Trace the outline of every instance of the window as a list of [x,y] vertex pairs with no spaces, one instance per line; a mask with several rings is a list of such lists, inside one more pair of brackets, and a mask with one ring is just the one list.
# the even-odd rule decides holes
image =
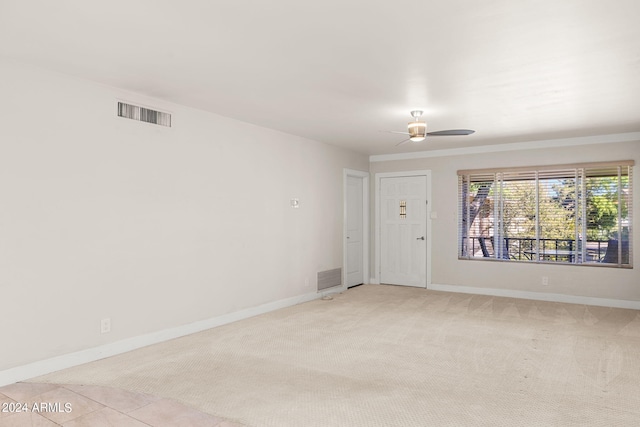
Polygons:
[[527,262],[631,267],[632,215],[632,160],[609,163],[592,163],[588,164],[458,171],[459,181],[458,199],[459,221],[458,258]]

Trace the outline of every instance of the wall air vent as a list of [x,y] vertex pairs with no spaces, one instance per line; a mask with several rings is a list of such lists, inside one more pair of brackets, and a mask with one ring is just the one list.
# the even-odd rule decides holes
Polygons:
[[168,127],[171,127],[171,114],[153,110],[142,107],[124,103],[122,102],[118,102],[118,116],[135,120]]
[[342,282],[341,280],[342,274],[342,269],[340,268],[319,272],[317,274],[317,287],[318,291],[324,290],[333,287],[337,286],[341,286]]

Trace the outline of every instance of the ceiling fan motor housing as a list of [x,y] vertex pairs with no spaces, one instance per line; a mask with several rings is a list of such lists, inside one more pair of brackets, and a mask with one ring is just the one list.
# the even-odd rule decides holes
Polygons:
[[408,123],[408,132],[410,136],[410,141],[418,142],[424,140],[426,136],[426,132],[427,128],[426,122],[416,120],[416,121]]

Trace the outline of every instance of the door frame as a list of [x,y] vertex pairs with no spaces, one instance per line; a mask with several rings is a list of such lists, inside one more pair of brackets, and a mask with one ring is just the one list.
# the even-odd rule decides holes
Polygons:
[[397,172],[375,173],[375,188],[374,192],[375,198],[375,226],[374,237],[375,241],[374,248],[375,266],[371,283],[380,284],[381,254],[381,249],[380,245],[381,239],[380,209],[381,211],[380,201],[381,179],[386,178],[406,177],[425,176],[427,181],[426,186],[426,193],[425,197],[427,202],[426,215],[426,235],[427,239],[426,246],[426,279],[425,288],[429,289],[432,282],[431,277],[431,272],[432,226],[431,221],[432,203],[431,201],[432,191],[431,170],[417,170],[413,171]]
[[343,258],[342,281],[342,287],[344,291],[348,288],[347,279],[347,202],[347,197],[348,193],[347,188],[347,181],[348,177],[356,177],[362,179],[362,223],[363,231],[362,242],[363,248],[362,261],[363,283],[369,282],[369,237],[370,233],[369,218],[370,207],[369,206],[369,191],[370,183],[369,172],[349,169],[345,168],[343,171]]

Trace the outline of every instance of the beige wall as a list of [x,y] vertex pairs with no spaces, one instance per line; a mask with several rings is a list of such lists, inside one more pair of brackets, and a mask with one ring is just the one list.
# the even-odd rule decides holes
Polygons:
[[[331,146],[207,113],[11,63],[0,66],[0,115],[2,122],[0,129],[0,230],[1,370],[276,301],[314,292],[316,271],[342,266],[343,168],[368,171],[368,158]],[[173,112],[173,127],[169,129],[115,117],[116,98]],[[111,317],[112,333],[100,335],[100,319]],[[300,198],[300,209],[291,209],[290,198]]]
[[[589,145],[559,148],[462,155],[395,161],[372,162],[370,170],[373,183],[376,173],[418,170],[432,170],[432,192],[431,209],[437,213],[438,218],[432,221],[432,284],[463,286],[492,289],[560,294],[573,296],[640,301],[640,259],[637,252],[640,247],[640,215],[635,216],[633,224],[635,232],[633,243],[635,249],[634,260],[635,269],[599,268],[595,267],[539,264],[508,263],[457,260],[457,170],[494,167],[524,166],[631,159],[636,161],[636,170],[640,167],[640,141]],[[640,206],[639,175],[636,171],[634,180],[634,196],[633,203],[636,208]],[[549,286],[541,286],[541,276],[549,276]],[[375,216],[375,193],[372,197],[372,216]],[[372,233],[372,254],[375,253],[375,233]],[[378,268],[376,260],[372,259],[372,273]]]

